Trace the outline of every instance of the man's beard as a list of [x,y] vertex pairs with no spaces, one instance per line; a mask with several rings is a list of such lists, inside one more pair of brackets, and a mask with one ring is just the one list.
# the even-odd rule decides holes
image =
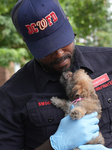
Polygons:
[[[63,71],[68,70],[71,70],[73,68],[74,58],[75,53],[75,49],[74,49],[72,57],[70,54],[69,54],[60,58],[55,60],[56,61],[51,62],[50,65],[52,67],[50,67],[47,65],[39,61],[39,62],[41,65],[43,69],[49,73],[55,73],[53,74],[61,75]],[[60,68],[62,71],[57,70],[52,66],[56,64],[59,65],[57,64],[64,60],[68,58],[71,59],[70,65],[68,69],[67,66],[68,65],[62,66],[64,67],[60,67]]]

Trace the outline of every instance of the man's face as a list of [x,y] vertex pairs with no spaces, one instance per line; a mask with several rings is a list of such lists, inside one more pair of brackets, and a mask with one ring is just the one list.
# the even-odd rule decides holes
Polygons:
[[72,43],[52,53],[48,55],[42,59],[37,60],[42,64],[42,65],[44,68],[45,69],[49,72],[60,73],[64,70],[62,69],[66,69],[70,67],[72,58],[73,57],[74,47],[74,42],[72,42]]

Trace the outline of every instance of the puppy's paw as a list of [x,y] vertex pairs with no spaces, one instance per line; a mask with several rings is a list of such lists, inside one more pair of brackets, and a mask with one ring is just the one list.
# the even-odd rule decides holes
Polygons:
[[51,102],[52,102],[56,101],[54,100],[58,98],[56,97],[52,97],[50,98]]
[[50,99],[52,104],[58,108],[62,108],[63,104],[63,101],[60,99],[56,97],[53,97]]
[[73,120],[82,118],[85,114],[85,110],[79,107],[75,107],[77,108],[72,109],[70,113],[70,116]]
[[70,116],[73,120],[82,118],[82,117],[81,113],[77,110],[72,111],[70,112]]
[[52,104],[56,106],[57,104],[57,99],[59,98],[55,97],[51,97],[50,100]]

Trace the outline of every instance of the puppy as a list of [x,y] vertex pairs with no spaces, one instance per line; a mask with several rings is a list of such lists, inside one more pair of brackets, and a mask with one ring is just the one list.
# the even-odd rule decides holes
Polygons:
[[[62,109],[65,113],[65,116],[69,114],[70,116],[73,120],[82,118],[84,115],[89,114],[96,111],[98,112],[98,116],[97,116],[100,120],[101,116],[101,107],[100,100],[99,100],[97,95],[94,89],[93,82],[93,81],[87,74],[83,69],[81,69],[73,73],[69,71],[63,72],[61,77],[60,80],[61,83],[64,87],[66,91],[67,97],[68,95],[69,100],[61,99],[60,99],[56,97],[52,97],[51,99],[51,103],[55,106]],[[100,132],[98,137],[94,139],[87,143],[85,144],[103,144],[104,146],[104,139],[101,133],[102,132]],[[71,111],[71,105],[74,104],[75,106]],[[80,150],[77,148],[73,150]]]

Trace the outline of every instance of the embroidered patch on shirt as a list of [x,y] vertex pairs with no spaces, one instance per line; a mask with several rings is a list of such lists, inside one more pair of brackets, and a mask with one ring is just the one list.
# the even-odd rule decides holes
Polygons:
[[103,89],[112,85],[112,80],[100,86],[95,88],[95,91],[98,91]]
[[110,80],[107,74],[108,73],[106,73],[102,75],[93,80],[93,82],[94,88],[95,88],[104,83]]
[[40,106],[51,105],[51,101],[47,101],[43,102],[38,102],[38,106]]

